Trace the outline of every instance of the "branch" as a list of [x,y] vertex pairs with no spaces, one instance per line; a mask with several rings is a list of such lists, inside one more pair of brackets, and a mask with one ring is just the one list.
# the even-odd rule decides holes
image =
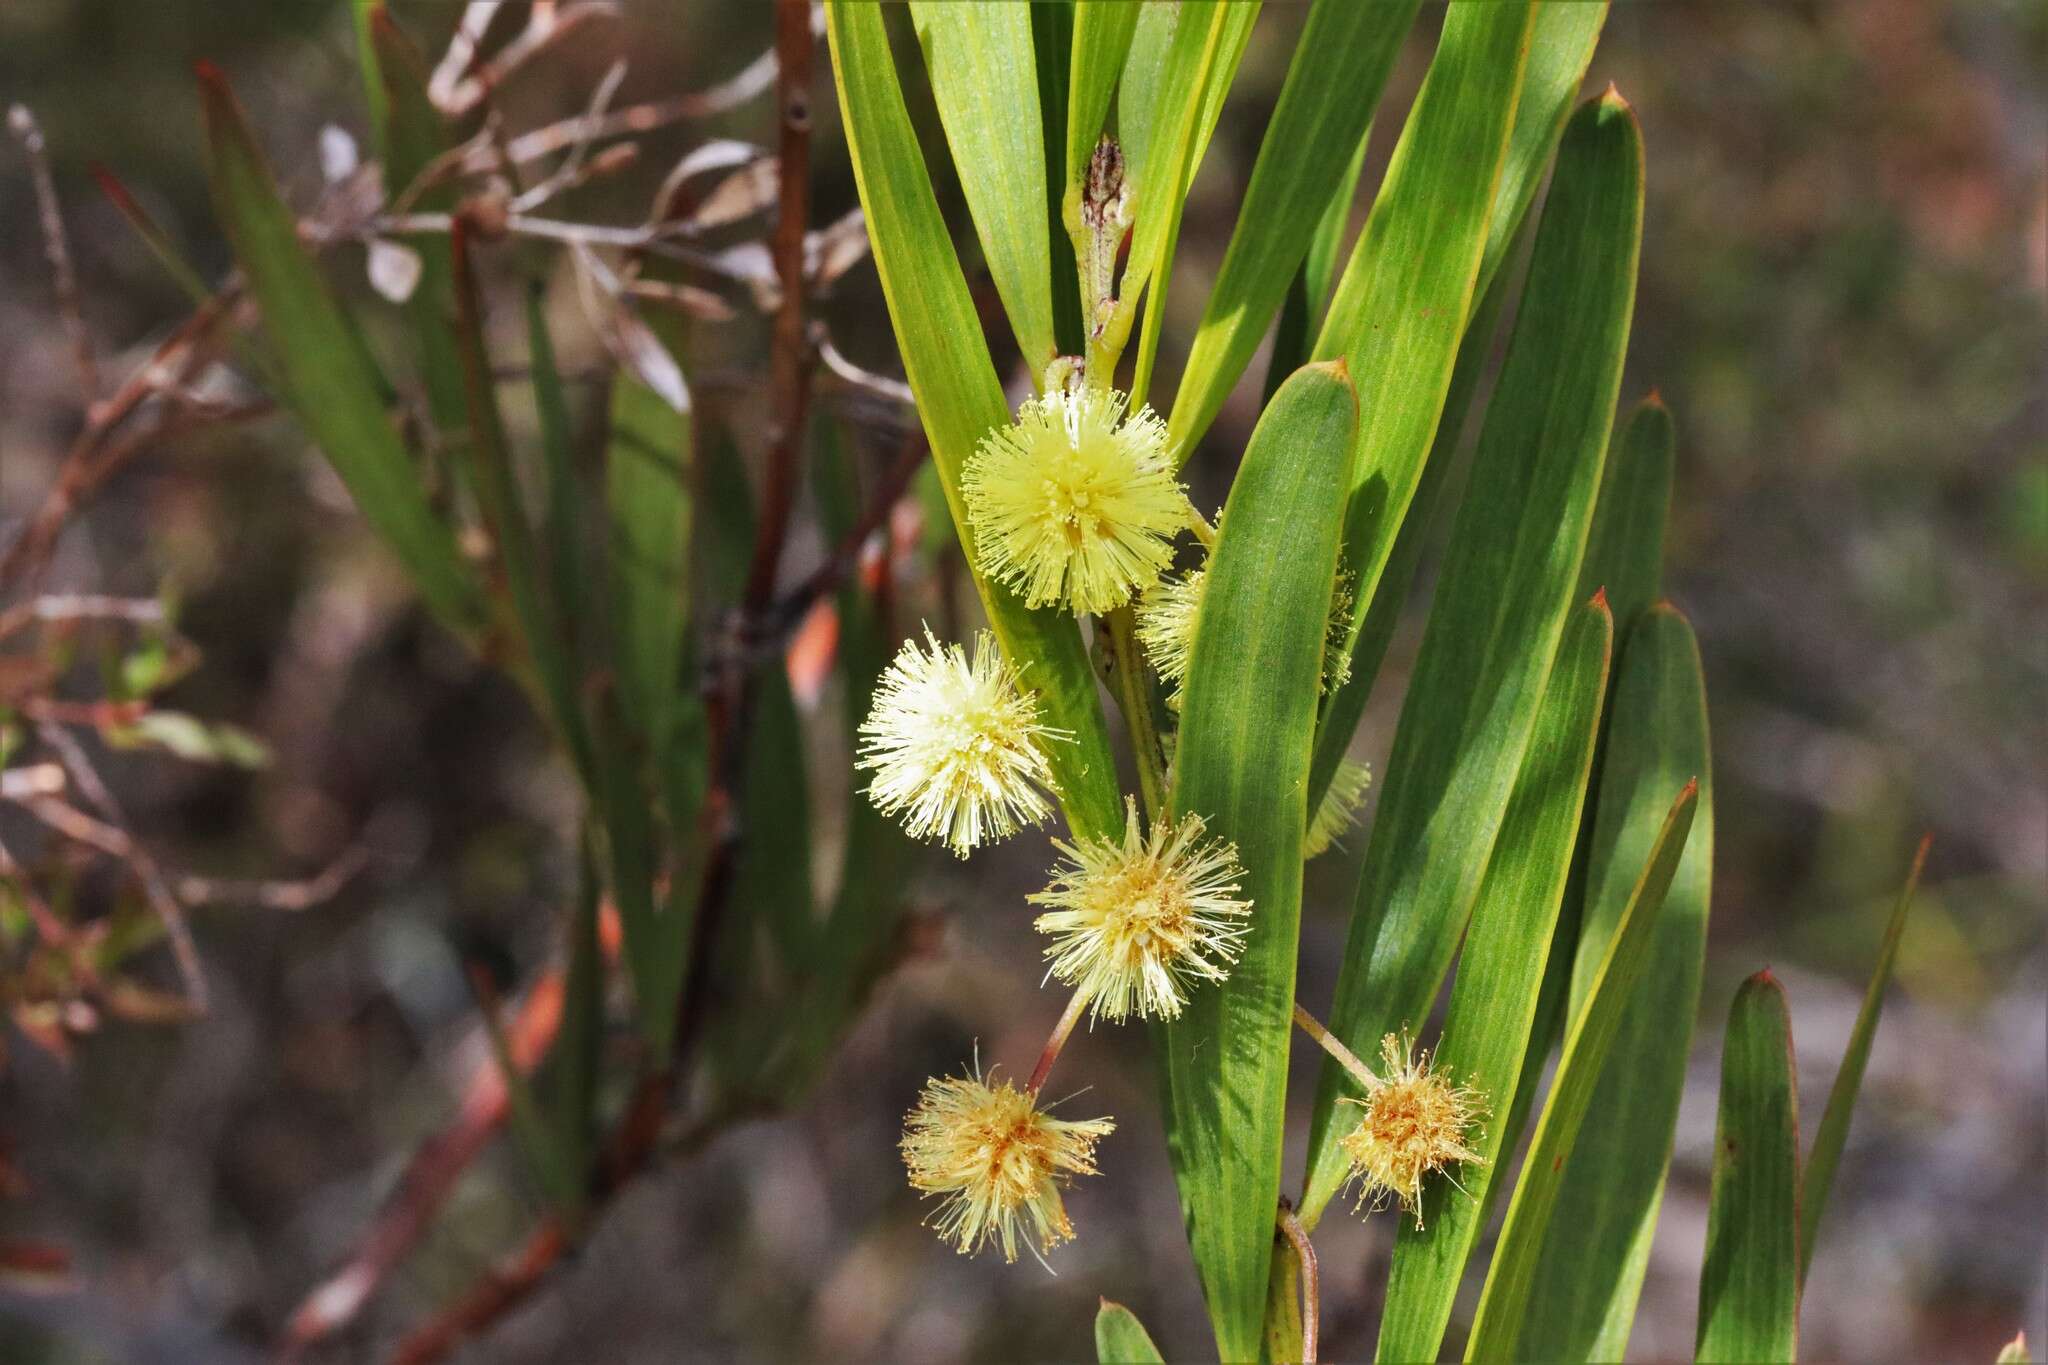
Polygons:
[[15,104],[9,109],[9,129],[21,143],[28,158],[46,254],[51,270],[57,305],[75,354],[84,405],[90,414],[100,386],[90,335],[83,317],[79,291],[60,206],[53,183],[44,137],[35,116],[25,105]]

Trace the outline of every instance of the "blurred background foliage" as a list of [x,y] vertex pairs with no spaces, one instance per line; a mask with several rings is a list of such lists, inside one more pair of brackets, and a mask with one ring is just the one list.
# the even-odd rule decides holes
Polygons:
[[[1667,586],[1698,627],[1708,678],[1721,828],[1705,1011],[1717,1019],[1738,980],[1767,962],[1789,987],[1809,1131],[1849,1029],[1886,910],[1920,831],[1935,841],[1804,1305],[1808,1359],[1986,1359],[2021,1326],[2048,1338],[2044,1257],[2048,848],[2048,9],[2027,0],[1877,0],[1617,3],[1588,83],[1616,82],[1640,115],[1650,156],[1642,277],[1624,401],[1661,389],[1681,431]],[[221,876],[313,870],[359,842],[370,866],[334,901],[305,911],[215,909],[195,923],[215,1002],[208,1019],[172,1029],[111,1024],[65,1064],[10,1041],[0,1092],[0,1157],[26,1188],[0,1205],[0,1232],[68,1246],[79,1288],[56,1294],[0,1286],[0,1357],[217,1359],[259,1354],[298,1298],[340,1259],[413,1145],[443,1122],[480,1054],[465,963],[517,984],[545,959],[574,882],[575,789],[518,692],[428,625],[297,428],[278,418],[164,441],[120,476],[58,546],[50,587],[177,598],[179,627],[205,655],[167,700],[261,736],[273,760],[258,774],[120,753],[107,762],[135,826],[184,866]],[[1086,1038],[1071,1065],[1125,1123],[1073,1210],[1082,1232],[1059,1275],[957,1258],[922,1231],[893,1144],[918,1083],[979,1042],[984,1057],[1027,1057],[1058,1005],[1008,966],[1033,952],[1023,900],[1042,871],[1028,842],[978,858],[971,882],[944,857],[923,858],[907,900],[937,925],[924,952],[892,977],[806,1110],[746,1127],[629,1191],[574,1265],[477,1348],[474,1359],[1069,1358],[1082,1353],[1096,1294],[1129,1303],[1173,1354],[1206,1340],[1136,1031]],[[0,93],[42,119],[102,359],[139,354],[185,311],[182,296],[90,182],[89,162],[113,167],[205,271],[228,264],[207,197],[192,59],[228,70],[289,190],[310,200],[323,124],[366,132],[346,7],[340,0],[10,0],[0,8]],[[81,417],[22,161],[7,147],[0,176],[0,525],[32,513]],[[514,128],[567,113],[622,52],[631,62],[619,103],[713,85],[769,46],[768,7],[636,0],[503,91]],[[1260,20],[1183,226],[1160,374],[1178,370],[1303,12],[1276,0]],[[509,1151],[479,1163],[438,1227],[332,1358],[352,1359],[460,1287],[511,1244],[540,1198]],[[1704,1217],[1719,1029],[1702,1028],[1635,1351],[1685,1353]],[[1392,1218],[1324,1224],[1325,1344],[1338,1359],[1367,1351]],[[578,192],[577,216],[629,215],[679,153],[712,134],[772,142],[772,112],[765,101],[652,137],[634,173]],[[1327,995],[1362,838],[1308,869],[1303,992]],[[873,271],[859,266],[825,307],[834,339],[860,365],[898,374]],[[855,202],[832,100],[818,98],[816,224]],[[1354,752],[1380,761],[1417,630],[1398,638]],[[1398,110],[1420,82],[1441,7],[1427,7],[1389,89]],[[442,0],[398,0],[395,16],[434,51],[457,13]],[[710,333],[700,371],[760,349],[765,320]],[[1248,380],[1208,441],[1234,457],[1255,414]],[[585,329],[562,338],[566,371],[603,363]],[[1375,133],[1358,214],[1391,146],[1393,117]],[[745,393],[728,400],[743,454],[757,458]],[[913,87],[912,111],[938,146],[929,100]],[[1198,502],[1224,485],[1195,460]],[[818,794],[828,829],[845,791]],[[791,572],[823,553],[815,530]],[[844,740],[813,723],[821,754]]]

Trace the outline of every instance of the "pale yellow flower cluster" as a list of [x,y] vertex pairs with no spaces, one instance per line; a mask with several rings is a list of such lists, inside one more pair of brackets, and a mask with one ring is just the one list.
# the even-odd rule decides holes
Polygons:
[[[1031,903],[1041,908],[1034,927],[1048,936],[1047,973],[1074,991],[1026,1087],[972,1075],[931,1079],[907,1117],[901,1147],[912,1187],[940,1200],[930,1222],[943,1239],[967,1255],[994,1243],[1012,1261],[1020,1241],[1040,1257],[1074,1235],[1061,1192],[1074,1175],[1095,1174],[1094,1146],[1114,1128],[1111,1119],[1057,1120],[1038,1102],[1046,1074],[1078,1020],[1177,1019],[1194,989],[1226,980],[1254,924],[1236,847],[1210,835],[1201,813],[1159,814],[1148,823],[1128,798],[1122,836],[1053,841],[1062,858]],[[1168,575],[1178,533],[1206,527],[1175,477],[1164,424],[1146,408],[1129,415],[1123,395],[1061,382],[1023,406],[1014,425],[989,434],[966,465],[961,480],[978,568],[1031,605],[1099,615],[1135,602],[1138,642],[1176,709],[1189,668],[1207,568]],[[989,632],[979,633],[970,652],[925,630],[886,669],[860,736],[859,768],[872,774],[867,796],[914,837],[942,842],[960,857],[1050,815],[1057,786],[1046,746],[1072,737],[1044,722],[1036,697]],[[1423,1177],[1475,1156],[1463,1143],[1478,1097],[1429,1074],[1427,1060],[1389,1036],[1384,1080],[1350,1059],[1367,1092],[1364,1122],[1342,1140],[1364,1199],[1391,1195],[1418,1213]],[[1371,781],[1364,765],[1344,763],[1310,822],[1304,855],[1321,853],[1350,825]],[[1347,674],[1352,595],[1342,579],[1331,603],[1323,687],[1341,687]]]

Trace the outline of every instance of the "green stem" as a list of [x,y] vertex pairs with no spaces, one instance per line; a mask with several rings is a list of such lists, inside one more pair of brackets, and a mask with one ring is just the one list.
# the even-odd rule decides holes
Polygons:
[[1116,697],[1123,713],[1134,754],[1141,795],[1148,821],[1158,820],[1165,806],[1166,784],[1161,758],[1162,748],[1154,722],[1152,705],[1135,636],[1134,613],[1128,604],[1102,618],[1110,632],[1110,674]]
[[1359,1082],[1368,1095],[1376,1091],[1385,1083],[1343,1043],[1323,1025],[1296,1002],[1293,1012],[1294,1022]]

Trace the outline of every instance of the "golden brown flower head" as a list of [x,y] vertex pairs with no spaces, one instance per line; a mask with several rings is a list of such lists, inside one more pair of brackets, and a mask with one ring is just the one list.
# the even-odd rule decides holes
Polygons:
[[1014,425],[989,432],[967,462],[961,478],[977,560],[984,573],[1018,592],[1032,608],[1057,603],[1079,613],[1102,613],[1122,605],[1155,580],[1172,558],[1172,538],[1188,523],[1189,503],[1174,473],[1164,422],[1147,407],[1127,416],[1125,395],[1090,387],[1054,391],[1024,404]]
[[904,814],[905,829],[915,838],[942,839],[958,856],[1044,818],[1051,808],[1043,793],[1053,782],[1041,741],[1067,737],[1066,732],[1041,724],[1035,699],[1025,693],[988,632],[978,634],[972,661],[958,644],[941,645],[927,627],[924,646],[908,640],[879,682],[870,714],[861,727],[859,768],[876,773],[867,790],[876,807],[888,815]]
[[1350,1179],[1358,1183],[1358,1205],[1392,1196],[1422,1225],[1421,1195],[1424,1178],[1458,1163],[1485,1161],[1466,1145],[1467,1130],[1483,1111],[1483,1096],[1466,1085],[1454,1085],[1431,1071],[1428,1053],[1417,1054],[1407,1035],[1383,1037],[1381,1053],[1386,1074],[1364,1099],[1345,1101],[1363,1106],[1365,1115],[1358,1127],[1339,1141],[1350,1163]]
[[1092,1016],[1121,1020],[1134,1012],[1144,1018],[1177,1018],[1191,981],[1222,981],[1240,952],[1253,906],[1236,896],[1243,873],[1233,844],[1204,838],[1204,820],[1191,812],[1177,823],[1155,822],[1149,836],[1142,832],[1135,802],[1127,800],[1127,823],[1122,841],[1079,839],[1072,846],[1054,841],[1068,861],[1054,871],[1052,885],[1029,900],[1053,908],[1037,918],[1034,926],[1055,939],[1047,950],[1051,974],[1086,996]]
[[1094,1145],[1115,1127],[1109,1118],[1058,1121],[1037,1107],[1036,1094],[982,1079],[978,1066],[973,1076],[929,1080],[906,1122],[901,1147],[913,1189],[944,1197],[928,1223],[961,1254],[974,1254],[992,1240],[1000,1243],[1005,1261],[1014,1262],[1019,1231],[1023,1228],[1041,1256],[1075,1234],[1062,1202],[1060,1189],[1073,1174],[1095,1174]]

